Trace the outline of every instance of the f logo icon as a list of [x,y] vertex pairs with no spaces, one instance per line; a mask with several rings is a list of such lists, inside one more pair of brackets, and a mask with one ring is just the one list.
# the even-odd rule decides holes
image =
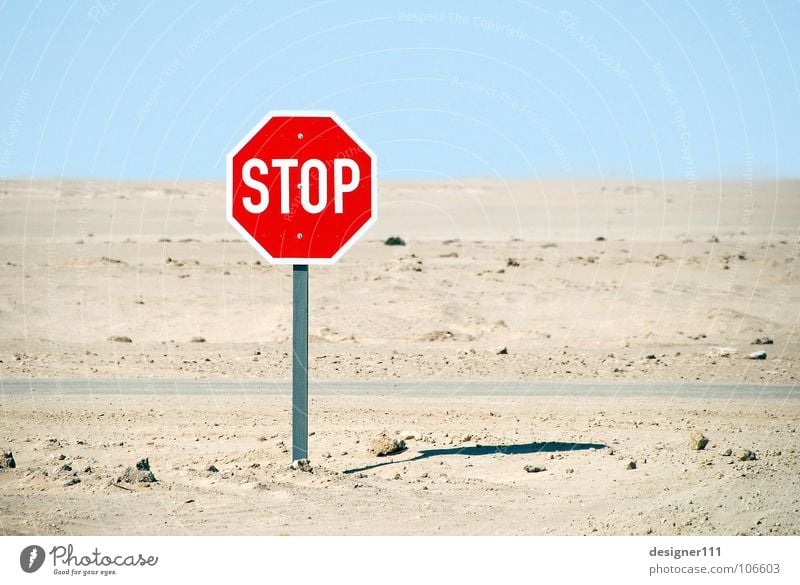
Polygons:
[[45,558],[45,551],[41,546],[35,545],[30,545],[23,549],[20,555],[20,565],[23,571],[27,573],[33,573],[40,569],[44,562]]

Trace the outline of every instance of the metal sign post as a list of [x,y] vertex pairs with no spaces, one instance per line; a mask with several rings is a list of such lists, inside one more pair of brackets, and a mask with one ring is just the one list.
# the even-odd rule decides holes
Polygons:
[[[376,222],[378,210],[377,156],[334,112],[304,111],[271,111],[226,156],[226,215],[231,224],[270,264],[293,265],[292,418],[292,463],[309,459],[308,439],[308,265],[333,265]],[[310,471],[310,465],[293,465],[297,470]]]
[[293,265],[293,350],[292,383],[292,456],[293,461],[308,459],[308,265]]

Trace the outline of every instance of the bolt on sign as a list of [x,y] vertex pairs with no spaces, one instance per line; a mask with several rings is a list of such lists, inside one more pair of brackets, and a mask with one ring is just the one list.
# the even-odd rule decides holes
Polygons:
[[229,223],[271,264],[293,264],[293,461],[308,459],[308,266],[314,264],[333,264],[362,236],[377,219],[377,157],[333,112],[289,111],[272,111],[251,130],[227,156],[226,183],[226,212]]

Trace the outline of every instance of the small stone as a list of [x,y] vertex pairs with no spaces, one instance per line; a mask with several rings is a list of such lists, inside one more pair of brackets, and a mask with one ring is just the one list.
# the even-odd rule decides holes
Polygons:
[[755,340],[751,342],[751,345],[771,345],[774,343],[773,339],[767,336],[762,336],[764,337],[759,337],[755,339]]
[[322,455],[322,457],[326,459],[330,459],[332,456],[330,452],[324,452]]
[[402,439],[407,440],[413,440],[419,438],[420,435],[421,434],[415,431],[401,431],[399,434]]
[[388,246],[405,246],[406,242],[402,238],[398,236],[391,236],[384,241],[384,244]]
[[637,465],[636,461],[630,460],[626,466],[626,469],[630,470],[634,470],[637,469]]
[[732,449],[728,448],[720,452],[720,455],[724,457],[730,457],[732,454]]
[[466,434],[461,438],[461,442],[464,443],[474,440],[474,436],[471,434]]
[[748,359],[757,360],[765,360],[767,357],[767,353],[764,351],[755,351],[757,352],[753,352],[748,355]]
[[311,473],[313,469],[309,460],[307,459],[302,459],[296,460],[291,464],[291,469]]
[[497,355],[506,355],[509,353],[507,347],[504,346],[497,351]]
[[538,473],[542,472],[546,470],[544,467],[535,466],[531,465],[525,465],[523,469],[528,473]]
[[130,337],[126,336],[110,336],[107,341],[118,343],[132,343],[132,339]]
[[507,267],[518,267],[521,265],[520,264],[516,259],[512,258],[508,258],[506,264]]
[[67,487],[74,485],[75,485],[81,482],[80,478],[76,477],[71,478],[65,482],[64,486]]
[[206,471],[213,473],[218,473],[219,471],[219,470],[216,466],[212,464],[207,467]]
[[646,357],[647,360],[653,360],[657,359],[657,358],[655,354],[648,354]]
[[8,469],[15,468],[16,464],[15,460],[11,451],[5,451],[0,459],[0,469]]
[[734,458],[738,461],[749,461],[756,460],[756,456],[755,452],[745,448],[737,450],[734,454]]
[[207,340],[203,337],[199,336],[195,336],[190,339],[191,344],[192,343],[205,343],[206,341]]
[[690,440],[689,445],[692,450],[704,450],[708,443],[708,439],[701,432],[693,431],[690,436]]
[[143,458],[136,463],[135,467],[128,467],[120,478],[118,478],[117,483],[140,483],[149,484],[157,481],[154,475],[150,469],[149,460],[148,458]]
[[370,450],[371,453],[377,456],[384,456],[399,452],[406,448],[405,441],[402,439],[397,439],[390,437],[384,432],[373,439]]

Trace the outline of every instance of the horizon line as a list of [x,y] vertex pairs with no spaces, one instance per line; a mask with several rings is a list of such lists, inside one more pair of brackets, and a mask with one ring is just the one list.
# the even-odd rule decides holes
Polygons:
[[[522,181],[542,182],[547,181],[601,181],[614,182],[618,181],[639,182],[748,182],[767,182],[800,181],[800,175],[773,176],[761,175],[754,175],[749,177],[724,175],[718,176],[679,177],[671,176],[662,177],[644,176],[637,177],[614,175],[602,177],[588,175],[568,177],[555,175],[531,176],[515,176],[502,177],[494,176],[413,177],[379,177],[378,181],[418,181],[441,182],[476,181],[507,181],[511,182]],[[192,181],[225,182],[225,177],[166,177],[162,176],[142,177],[66,176],[18,176],[0,177],[0,182],[68,181],[73,182],[83,181],[94,182],[122,182],[126,181],[137,182]]]

